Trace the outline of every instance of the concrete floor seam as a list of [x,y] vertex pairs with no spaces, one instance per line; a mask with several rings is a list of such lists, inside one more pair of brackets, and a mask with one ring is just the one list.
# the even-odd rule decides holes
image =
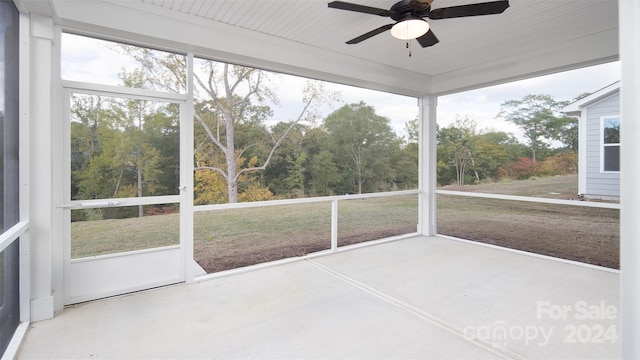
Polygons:
[[453,334],[462,339],[487,350],[506,359],[515,359],[522,360],[527,358],[502,346],[476,337],[472,338],[465,336],[463,329],[433,314],[398,299],[392,296],[361,282],[327,266],[319,263],[311,259],[306,259],[305,261],[325,272],[387,303],[403,310],[423,320],[433,324],[448,332]]

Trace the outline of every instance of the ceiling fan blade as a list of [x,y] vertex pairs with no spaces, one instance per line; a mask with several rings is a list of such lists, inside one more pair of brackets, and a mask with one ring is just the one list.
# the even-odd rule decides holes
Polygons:
[[428,32],[422,36],[415,39],[419,42],[422,47],[427,47],[432,46],[438,43],[439,41],[431,29]]
[[482,3],[457,6],[435,9],[428,13],[428,19],[439,19],[463,17],[483,15],[498,14],[504,12],[509,6],[508,0],[500,0],[502,1],[497,1]]
[[340,1],[335,1],[328,3],[328,8],[332,8],[339,9],[357,12],[370,14],[382,16],[387,17],[391,17],[392,15],[396,15],[396,13],[389,10],[382,9],[351,3]]
[[346,44],[356,44],[367,39],[379,34],[392,28],[394,24],[388,24],[373,30],[357,37],[346,42]]

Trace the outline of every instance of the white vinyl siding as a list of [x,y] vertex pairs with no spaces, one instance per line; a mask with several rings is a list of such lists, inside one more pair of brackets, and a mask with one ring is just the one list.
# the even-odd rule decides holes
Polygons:
[[586,152],[586,195],[605,196],[619,196],[619,192],[620,176],[619,172],[603,171],[603,160],[602,156],[603,150],[603,133],[602,124],[603,118],[609,118],[615,116],[619,116],[620,102],[619,91],[587,107]]

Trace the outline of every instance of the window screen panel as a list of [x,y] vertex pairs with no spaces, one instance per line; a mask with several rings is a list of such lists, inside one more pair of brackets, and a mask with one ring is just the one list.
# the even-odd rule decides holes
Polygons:
[[620,171],[620,146],[604,146],[604,171]]

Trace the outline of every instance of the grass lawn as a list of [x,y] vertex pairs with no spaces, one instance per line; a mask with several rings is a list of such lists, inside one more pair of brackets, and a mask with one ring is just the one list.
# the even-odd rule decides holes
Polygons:
[[[619,211],[617,210],[438,195],[438,233],[613,268],[619,268]],[[316,203],[198,212],[194,216],[194,258],[208,273],[311,253],[331,248],[331,201]],[[72,258],[77,258],[178,244],[179,234],[179,215],[175,213],[137,218],[75,222],[71,224],[72,244]],[[338,204],[338,245],[342,246],[397,235],[415,232],[418,220],[418,195],[404,195],[394,197],[342,200]],[[557,176],[552,178],[444,188],[454,190],[569,199],[577,194],[577,176]]]
[[619,210],[530,203],[488,199],[477,199],[438,195],[438,217],[437,221],[438,233],[526,251],[613,268],[619,268]]
[[79,221],[71,223],[71,259],[145,249],[179,244],[179,214],[174,214],[147,216],[141,218],[111,219],[92,221]]
[[[331,248],[331,201],[305,204],[286,205],[244,209],[220,210],[196,213],[194,221],[194,259],[208,272],[215,272],[270,261],[303,255]],[[416,232],[418,195],[406,195],[389,197],[349,200],[343,200],[338,202],[338,247],[403,234]]]
[[[618,269],[619,267],[619,210],[499,200],[442,195],[438,195],[438,216],[437,221],[438,233],[525,251]],[[535,179],[458,187],[449,186],[444,189],[452,190],[550,198],[569,199],[577,195],[577,175]]]
[[538,178],[534,178],[526,180],[503,180],[498,182],[475,185],[456,186],[451,184],[440,188],[444,190],[476,192],[520,196],[539,197],[561,199],[567,199],[575,198],[578,192],[578,175],[567,175],[565,176],[558,176]]
[[[314,203],[198,212],[194,214],[194,259],[208,272],[214,272],[326,250],[331,248],[331,201]],[[178,244],[179,234],[179,214],[171,214],[147,216],[138,218],[72,222],[71,226],[72,242],[72,258],[78,258]],[[415,232],[418,219],[418,194],[378,198],[342,200],[338,202],[338,247],[403,234]]]

